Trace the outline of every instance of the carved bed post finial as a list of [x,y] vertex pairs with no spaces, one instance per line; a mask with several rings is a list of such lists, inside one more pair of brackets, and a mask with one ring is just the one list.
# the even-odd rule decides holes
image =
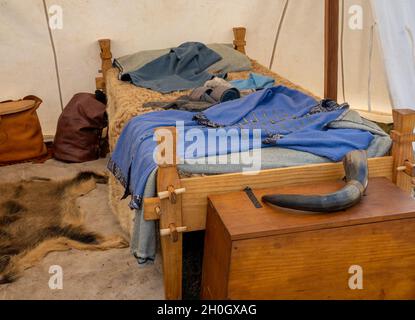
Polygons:
[[233,43],[236,50],[244,54],[246,54],[245,48],[246,44],[246,39],[245,41],[246,33],[246,28],[242,27],[235,27],[234,29],[233,27],[234,37],[234,41]]
[[96,80],[96,88],[99,90],[105,90],[105,77],[106,73],[112,66],[111,40],[109,39],[100,39],[98,41],[100,48],[101,52],[100,55],[102,63],[101,64],[101,69],[98,71],[103,74],[102,75],[101,77],[97,77]]
[[411,170],[406,170],[402,171],[398,168],[403,166],[412,167],[414,162],[413,147],[413,141],[415,141],[414,129],[415,127],[415,111],[408,109],[393,109],[394,129],[391,133],[391,136],[393,140],[392,156],[394,161],[393,170],[393,182],[397,184],[397,186],[406,191],[410,192],[413,188],[412,175],[413,175]]
[[104,76],[107,71],[112,67],[112,60],[111,45],[111,41],[108,39],[102,39],[98,41],[101,49],[102,68],[101,71]]

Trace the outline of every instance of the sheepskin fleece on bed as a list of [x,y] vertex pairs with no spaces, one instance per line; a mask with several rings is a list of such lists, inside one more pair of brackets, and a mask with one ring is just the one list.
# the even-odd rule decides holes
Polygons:
[[[106,74],[106,88],[108,101],[107,106],[107,110],[109,118],[109,141],[111,150],[113,150],[125,124],[135,116],[158,110],[151,108],[144,108],[143,103],[151,101],[171,101],[185,94],[189,94],[191,91],[182,91],[164,94],[151,90],[145,88],[137,87],[127,82],[120,81],[118,78],[119,70],[112,67]],[[109,182],[110,190],[109,198],[110,206],[120,223],[124,231],[131,236],[133,228],[134,213],[128,206],[129,200],[120,200],[124,193],[124,189],[116,179],[111,177]],[[274,78],[277,84],[286,86],[303,92],[312,96],[318,100],[321,100],[317,96],[264,67],[252,59],[252,70],[247,72],[230,73],[227,80],[247,79],[251,72],[260,74]]]

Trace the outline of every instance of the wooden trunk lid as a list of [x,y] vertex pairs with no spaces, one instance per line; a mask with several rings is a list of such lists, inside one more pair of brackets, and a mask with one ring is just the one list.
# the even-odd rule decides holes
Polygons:
[[400,189],[389,180],[385,178],[375,178],[370,180],[366,195],[358,205],[345,211],[328,214],[316,214],[269,206],[261,201],[262,196],[277,193],[322,194],[336,191],[346,184],[342,181],[336,181],[323,184],[315,184],[274,188],[270,189],[252,190],[263,207],[258,210],[244,191],[219,195],[214,195],[209,197],[210,204],[215,208],[229,233],[233,241],[281,234],[285,234],[355,225],[410,218],[415,217],[415,201],[411,196]]

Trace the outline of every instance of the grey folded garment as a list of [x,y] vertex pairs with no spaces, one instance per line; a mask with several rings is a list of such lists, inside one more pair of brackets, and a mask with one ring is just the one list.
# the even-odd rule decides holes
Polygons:
[[196,88],[190,95],[190,99],[193,101],[205,101],[213,103],[220,103],[237,99],[241,98],[239,90],[233,87],[219,85],[215,87],[211,87],[203,86],[205,87]]
[[230,88],[234,87],[228,82],[228,81],[222,78],[218,77],[214,77],[214,78],[206,82],[205,81],[204,87],[212,88],[213,89],[220,86]]
[[130,82],[137,86],[149,89],[163,93],[193,89],[203,85],[207,81],[212,79],[213,75],[205,70],[209,67],[222,59],[222,57],[202,43],[198,42],[186,42],[177,47],[172,49],[169,53],[158,58],[136,70],[123,75],[121,80]]
[[[232,44],[210,44],[206,46],[220,55],[222,59],[208,68],[207,71],[213,73],[220,73],[222,74],[230,72],[250,71],[252,68],[251,62],[247,56],[233,49]],[[170,52],[171,48],[167,49],[153,50],[141,51],[115,59],[114,64],[120,71],[120,75],[134,71],[142,67],[148,63]]]
[[213,88],[207,87],[200,87],[193,90],[191,94],[182,96],[175,100],[170,102],[148,102],[143,104],[143,107],[152,108],[174,109],[178,110],[194,112],[200,112],[205,110],[211,107],[216,104],[240,98],[240,93],[238,89],[226,86],[219,85]]
[[143,107],[148,108],[154,108],[152,109],[160,108],[168,110],[168,109],[172,109],[193,112],[200,112],[210,108],[213,104],[209,102],[203,101],[191,101],[189,96],[182,96],[175,100],[170,102],[148,102],[143,104]]

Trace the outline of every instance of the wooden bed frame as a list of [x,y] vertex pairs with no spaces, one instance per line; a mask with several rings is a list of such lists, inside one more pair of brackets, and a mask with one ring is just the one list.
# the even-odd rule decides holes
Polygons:
[[[182,298],[182,233],[203,230],[205,226],[207,210],[207,199],[209,195],[243,190],[247,186],[254,188],[269,188],[310,183],[321,183],[326,181],[342,179],[344,175],[342,163],[330,163],[266,170],[261,171],[258,175],[245,175],[240,173],[188,178],[180,178],[177,168],[175,160],[173,164],[165,164],[159,165],[157,180],[158,197],[144,200],[144,215],[146,220],[159,220],[161,240],[165,293],[166,298],[177,300]],[[415,175],[412,143],[415,139],[413,131],[415,124],[415,111],[406,109],[393,110],[394,130],[391,135],[393,141],[392,156],[369,159],[369,167],[370,177],[385,177],[391,180],[404,191],[411,192],[413,188],[413,179]],[[339,0],[326,0],[325,31],[325,97],[337,100],[337,64]],[[102,69],[103,76],[96,79],[97,89],[105,89],[105,72],[112,67],[110,39],[103,39],[98,41],[101,49]],[[234,28],[235,49],[244,53],[246,44],[245,38],[246,28]],[[167,127],[176,141],[176,129]],[[164,150],[176,155],[176,143],[173,143],[173,150]]]

